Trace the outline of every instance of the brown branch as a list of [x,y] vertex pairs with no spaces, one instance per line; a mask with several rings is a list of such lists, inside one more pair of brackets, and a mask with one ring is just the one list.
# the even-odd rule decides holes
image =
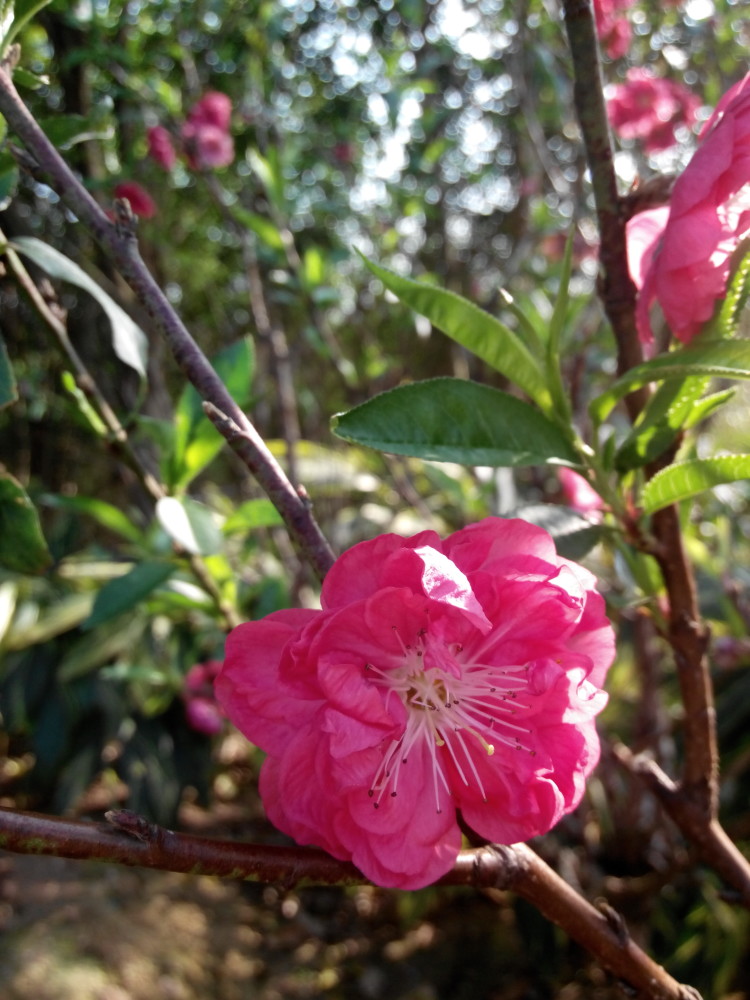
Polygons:
[[[0,808],[0,848],[19,853],[102,861],[169,871],[275,883],[286,889],[304,884],[351,885],[367,883],[357,868],[316,849],[239,843],[171,832],[125,809],[107,813],[108,823],[83,822]],[[491,846],[461,851],[452,870],[439,880],[438,885],[510,890],[537,906],[541,912],[592,953],[604,967],[648,1000],[686,1000],[698,994],[676,981],[632,941],[622,919],[606,903],[595,908],[569,886],[526,844]]]
[[[682,780],[675,794],[682,799],[684,808],[672,804],[668,810],[688,838],[701,848],[705,860],[722,871],[740,893],[750,881],[750,865],[725,837],[716,837],[718,792],[718,754],[712,684],[706,653],[708,632],[700,617],[693,571],[684,548],[677,508],[673,505],[656,513],[652,520],[653,546],[648,549],[659,564],[669,601],[669,626],[666,634],[674,654],[684,708],[684,763]],[[632,210],[627,198],[618,196],[611,139],[607,119],[593,12],[590,0],[563,0],[566,24],[573,60],[575,79],[574,93],[591,175],[601,235],[601,260],[604,273],[599,289],[615,335],[618,349],[618,371],[622,373],[641,361],[642,355],[635,324],[635,290],[628,271],[625,233],[625,223]],[[625,399],[632,420],[637,416],[647,398],[643,390]],[[656,468],[646,470],[653,476]]]
[[108,253],[167,342],[177,363],[204,400],[212,401],[242,431],[243,449],[241,457],[278,509],[293,539],[321,579],[333,563],[334,556],[312,515],[309,503],[304,503],[248,418],[238,406],[141,259],[134,231],[124,218],[113,224],[75,176],[40,128],[22,101],[12,82],[9,68],[15,52],[0,67],[0,110],[10,127],[22,141],[54,189]]

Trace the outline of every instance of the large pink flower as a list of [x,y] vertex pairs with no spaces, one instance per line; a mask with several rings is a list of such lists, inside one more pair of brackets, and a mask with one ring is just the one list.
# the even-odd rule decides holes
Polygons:
[[281,611],[234,629],[228,639],[224,667],[215,684],[218,699],[235,725],[268,754],[261,771],[260,790],[269,820],[300,843],[320,846],[339,859],[349,859],[376,884],[407,889],[428,885],[451,868],[462,843],[458,815],[478,834],[493,842],[512,843],[544,833],[579,802],[600,750],[593,718],[607,701],[600,688],[613,656],[613,634],[590,572],[558,556],[548,533],[523,521],[488,518],[442,540],[429,530],[407,539],[391,534],[355,546],[338,559],[324,582],[320,610]]
[[621,11],[631,6],[635,0],[593,0],[594,11],[597,35],[606,54],[613,59],[619,58],[625,55],[629,49],[632,36],[632,31],[630,23],[626,18],[621,16]]
[[750,73],[723,97],[701,134],[699,147],[685,170],[674,184],[668,215],[663,208],[636,215],[627,225],[630,272],[639,292],[637,307],[637,323],[641,339],[650,343],[653,338],[650,315],[651,307],[658,302],[671,333],[684,342],[689,342],[712,315],[717,300],[724,296],[730,268],[730,259],[739,242],[750,234]]
[[615,85],[610,89],[607,104],[608,117],[616,134],[624,139],[636,139],[641,141],[646,152],[654,152],[668,148],[676,143],[676,129],[682,126],[691,127],[695,121],[700,102],[697,96],[680,82],[656,77],[650,69],[643,67],[633,67],[628,70],[624,83]]

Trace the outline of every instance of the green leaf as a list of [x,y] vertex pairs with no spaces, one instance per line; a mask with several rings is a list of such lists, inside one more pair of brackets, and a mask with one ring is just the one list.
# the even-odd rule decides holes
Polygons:
[[[170,487],[181,492],[217,455],[225,443],[223,438],[204,414],[200,395],[192,385],[188,385],[180,396],[175,412],[175,427],[174,450],[166,474]],[[221,352],[213,360],[213,365],[236,403],[243,409],[249,405],[252,395],[252,382],[254,371],[254,353],[252,341],[248,338],[243,338]]]
[[742,314],[750,296],[750,252],[745,241],[738,252],[743,254],[729,282],[720,308],[715,320],[715,328],[718,335],[729,338],[735,336],[738,332]]
[[632,369],[614,383],[609,390],[593,400],[590,406],[590,414],[595,423],[600,424],[620,399],[646,384],[669,379],[703,376],[750,380],[750,340],[717,340],[707,341],[660,355]]
[[345,413],[335,415],[331,425],[335,433],[346,440],[387,452],[440,461],[452,461],[468,465],[509,466],[526,466],[548,463],[576,466],[579,462],[574,449],[562,431],[533,406],[497,389],[468,381],[445,377],[409,384],[383,393]]
[[91,613],[81,626],[85,629],[91,629],[102,624],[134,607],[171,576],[176,569],[173,563],[162,561],[146,561],[137,565],[126,574],[105,584],[96,596]]
[[142,542],[143,534],[139,528],[133,524],[124,512],[108,502],[96,498],[81,496],[66,496],[55,494],[46,494],[39,498],[39,502],[44,505],[90,516],[102,526],[135,544]]
[[91,404],[88,398],[76,383],[74,375],[70,372],[64,370],[61,375],[61,380],[64,388],[71,395],[75,401],[80,413],[97,436],[104,437],[107,433],[107,428],[99,415]]
[[659,472],[644,486],[641,496],[641,505],[646,514],[651,514],[660,509],[693,496],[718,485],[743,479],[750,478],[750,454],[737,454],[704,459],[697,459],[674,464]]
[[12,404],[18,399],[17,386],[12,366],[7,351],[4,340],[0,334],[0,409]]
[[234,217],[244,226],[255,233],[264,244],[271,249],[278,251],[283,251],[285,246],[283,237],[277,226],[270,220],[265,217],[247,210],[238,206],[234,206],[230,209]]
[[[76,593],[58,599],[34,621],[30,623],[16,621],[12,625],[3,644],[4,650],[21,650],[31,646],[46,643],[57,636],[76,628],[91,612],[94,596],[90,593]],[[18,618],[24,618],[19,614]]]
[[53,561],[43,535],[36,510],[21,484],[9,474],[0,472],[0,565],[14,572],[36,574],[43,572]]
[[28,257],[52,277],[69,282],[86,291],[102,306],[111,324],[114,350],[117,357],[143,377],[146,373],[148,342],[146,336],[139,326],[79,266],[58,251],[34,237],[19,237],[12,241],[13,248]]
[[553,537],[558,553],[565,558],[579,560],[589,552],[601,539],[604,529],[602,525],[594,523],[571,508],[563,505],[539,503],[522,507],[512,514],[545,529]]
[[41,119],[38,123],[52,144],[58,149],[66,150],[78,143],[94,139],[101,139],[111,137],[112,127],[95,127],[84,115],[70,114],[48,119]]
[[7,2],[0,5],[0,55],[4,55],[19,33],[33,17],[37,13],[47,5],[52,0],[16,0],[16,2]]
[[518,336],[500,321],[455,293],[397,275],[363,257],[363,261],[372,273],[382,281],[385,286],[405,304],[426,317],[438,328],[513,382],[544,410],[549,411],[552,405],[551,396],[541,368]]
[[4,155],[0,155],[0,211],[7,208],[15,194],[18,183],[19,175],[19,171],[17,166],[11,158]]
[[283,524],[282,517],[269,499],[253,499],[245,502],[239,507],[227,518],[222,527],[224,535],[255,530],[261,528],[278,526]]
[[671,380],[662,384],[649,401],[636,425],[618,450],[615,459],[615,468],[621,472],[641,467],[654,460],[668,448],[685,427],[688,417],[692,416],[697,402],[707,387],[709,379],[704,376],[678,380]]
[[216,513],[208,507],[189,498],[163,497],[156,502],[156,512],[158,520],[171,539],[189,553],[204,556],[215,554],[222,550],[222,536]]

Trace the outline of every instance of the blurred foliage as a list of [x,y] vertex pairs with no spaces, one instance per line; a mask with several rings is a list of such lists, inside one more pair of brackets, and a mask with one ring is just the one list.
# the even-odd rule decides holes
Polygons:
[[[596,234],[571,96],[570,69],[558,10],[540,0],[407,0],[252,0],[53,1],[20,30],[24,94],[38,119],[102,205],[110,209],[116,183],[137,179],[157,201],[157,215],[138,224],[142,253],[170,299],[295,481],[305,485],[325,531],[338,550],[381,531],[450,530],[490,513],[527,512],[597,571],[621,628],[622,645],[601,727],[608,740],[650,750],[668,770],[679,750],[679,700],[673,669],[662,648],[643,636],[643,619],[659,619],[659,591],[649,559],[628,549],[593,548],[602,530],[565,509],[554,470],[475,467],[381,454],[335,440],[329,420],[411,380],[469,376],[504,400],[508,374],[461,334],[446,336],[407,307],[404,278],[418,278],[480,305],[522,350],[559,336],[562,377],[578,428],[589,431],[588,402],[613,381],[613,343],[594,295]],[[257,832],[256,753],[191,730],[184,713],[183,678],[192,664],[222,657],[228,608],[243,619],[315,600],[314,586],[294,557],[276,514],[226,449],[112,265],[44,184],[23,171],[0,149],[0,228],[6,239],[50,244],[87,278],[71,285],[71,267],[52,272],[29,252],[28,268],[123,426],[130,452],[104,422],[80,375],[7,269],[0,282],[0,440],[3,490],[20,501],[13,525],[0,520],[0,711],[0,802],[28,808],[95,813],[121,803],[165,824],[207,808],[216,820],[229,805],[241,811],[240,830]],[[604,894],[668,971],[715,997],[750,995],[745,955],[747,920],[691,862],[683,843],[606,750],[583,807],[543,841],[539,849],[592,898]],[[711,621],[724,775],[722,810],[730,834],[750,844],[746,805],[750,792],[749,487],[722,485],[683,506],[686,543],[697,566],[705,615]],[[424,920],[462,924],[457,947],[471,970],[460,978],[449,954],[438,955],[437,996],[507,996],[606,996],[574,948],[530,907],[506,901],[494,930],[491,917],[461,921],[463,898],[431,890],[391,900],[379,932],[406,935]],[[628,65],[648,65],[693,87],[708,109],[737,77],[748,30],[737,3],[636,6],[628,12],[636,31],[628,59],[604,64],[608,81],[621,80]],[[235,160],[219,172],[191,170],[182,159],[168,172],[147,156],[147,128],[162,125],[179,141],[181,125],[196,99],[211,89],[231,97]],[[742,393],[685,441],[681,458],[703,461],[724,448],[750,450],[746,397]],[[694,136],[648,159],[634,143],[618,151],[616,164],[623,188],[686,163]],[[657,446],[630,434],[615,410],[608,419],[612,463],[637,483],[641,465]],[[149,338],[146,378],[113,348],[112,305],[128,312]],[[648,427],[670,444],[685,425],[671,399],[661,399]],[[565,247],[570,230],[572,273],[568,281]],[[159,500],[145,482],[150,475],[164,491]]]

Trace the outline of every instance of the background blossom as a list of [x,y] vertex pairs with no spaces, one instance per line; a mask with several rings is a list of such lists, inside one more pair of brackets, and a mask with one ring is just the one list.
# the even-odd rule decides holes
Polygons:
[[235,725],[268,754],[261,771],[260,791],[270,821],[301,843],[318,845],[340,859],[351,859],[369,878],[382,885],[413,889],[431,883],[452,867],[461,845],[458,811],[469,826],[489,841],[511,843],[543,833],[578,804],[600,751],[593,719],[607,701],[600,688],[613,656],[613,636],[591,573],[559,557],[548,533],[523,521],[488,518],[442,540],[429,530],[407,539],[388,534],[353,547],[336,562],[322,586],[322,611],[289,610],[240,626],[229,635],[224,666],[215,684],[218,699]]
[[739,242],[750,233],[750,74],[729,91],[722,99],[701,133],[701,143],[691,161],[674,185],[668,213],[662,208],[639,214],[628,222],[627,233],[630,272],[639,292],[637,311],[638,330],[642,340],[652,342],[651,307],[658,302],[670,331],[681,341],[690,342],[712,316],[716,302],[725,292],[730,266],[730,259]]
[[641,67],[632,67],[627,72],[625,82],[609,87],[607,105],[608,116],[613,129],[620,138],[640,140],[646,153],[656,152],[668,148],[676,143],[676,130],[682,127],[693,127],[700,104],[699,98],[683,84],[677,81],[656,77],[651,70]]

